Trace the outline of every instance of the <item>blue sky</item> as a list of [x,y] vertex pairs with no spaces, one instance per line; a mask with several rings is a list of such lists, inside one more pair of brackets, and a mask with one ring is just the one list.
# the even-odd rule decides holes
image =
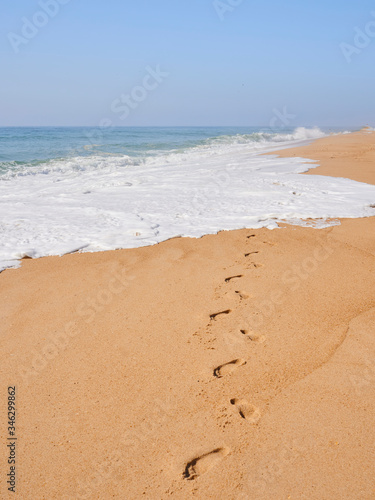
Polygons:
[[[131,2],[124,0],[61,0],[62,4],[55,0],[3,0],[0,24],[0,50],[2,73],[0,81],[0,126],[41,125],[98,125],[106,120],[115,125],[268,125],[275,115],[275,109],[294,115],[289,125],[347,126],[375,125],[375,6],[371,0],[308,0],[304,2],[272,0],[139,0]],[[145,76],[159,67],[164,76],[144,86]],[[355,44],[355,27],[364,31],[367,26],[371,35]],[[355,48],[348,62],[339,46],[344,42]],[[29,29],[27,39],[22,33],[25,29],[25,18],[32,24],[46,25]],[[41,4],[48,2],[55,15],[43,14]]]

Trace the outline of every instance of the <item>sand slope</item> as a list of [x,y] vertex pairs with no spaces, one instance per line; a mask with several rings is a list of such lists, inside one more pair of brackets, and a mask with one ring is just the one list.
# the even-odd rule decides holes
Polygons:
[[[7,385],[17,385],[17,498],[58,499],[92,498],[209,499],[375,499],[374,441],[375,391],[375,218],[342,221],[342,225],[320,230],[290,226],[275,230],[239,230],[196,239],[173,239],[153,247],[23,261],[22,268],[0,273],[1,356],[0,375],[3,402],[0,409],[2,443],[5,434]],[[5,444],[0,454],[3,479],[7,470]],[[9,497],[2,479],[0,498]]]

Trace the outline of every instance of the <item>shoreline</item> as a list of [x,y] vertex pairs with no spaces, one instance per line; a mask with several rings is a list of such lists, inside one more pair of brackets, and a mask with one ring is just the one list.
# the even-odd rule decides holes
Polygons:
[[[25,498],[151,498],[227,498],[235,500],[281,498],[337,499],[346,498],[373,498],[375,483],[372,467],[375,403],[375,297],[375,217],[340,220],[341,225],[320,229],[283,224],[277,232],[265,228],[224,231],[196,239],[176,237],[148,247],[22,260],[21,268],[0,272],[3,348],[0,355],[1,390],[6,394],[7,386],[16,386],[18,444],[16,449],[17,493]],[[365,178],[375,185],[374,134],[363,132],[315,140],[310,146],[270,153],[318,159],[322,166],[309,170],[308,175],[344,174],[354,180]],[[5,403],[0,409],[0,417],[6,422]],[[7,498],[3,480],[0,496]]]
[[[375,184],[375,146],[374,142],[375,132],[365,128],[360,131],[347,134],[329,136],[315,140],[309,145],[277,151],[265,155],[270,155],[274,154],[282,158],[287,158],[300,157],[319,162],[319,166],[310,169],[302,175],[320,175],[334,177],[341,177],[369,184]],[[361,167],[360,171],[353,168],[353,163]]]
[[[3,219],[8,221],[3,228],[0,268],[11,266],[22,256],[36,257],[67,254],[79,249],[85,252],[150,245],[178,236],[196,237],[221,231],[253,227],[277,228],[277,223],[288,221],[293,225],[301,219],[313,218],[322,221],[328,218],[355,218],[373,215],[374,185],[358,184],[342,178],[307,177],[299,175],[310,167],[304,158],[281,159],[280,155],[265,156],[260,153],[291,144],[291,138],[309,137],[309,129],[295,129],[293,136],[280,134],[278,140],[289,138],[287,142],[264,141],[260,146],[236,144],[236,137],[230,138],[228,147],[217,145],[212,149],[186,152],[175,158],[176,162],[168,166],[168,156],[159,161],[164,181],[160,182],[160,169],[146,163],[145,170],[134,165],[127,168],[114,168],[122,164],[118,158],[108,165],[109,173],[93,163],[91,171],[86,171],[89,159],[84,160],[83,174],[79,168],[80,162],[66,163],[61,173],[54,163],[47,168],[48,175],[31,175],[42,172],[32,170],[25,175],[16,175],[3,184],[4,208]],[[292,154],[295,150],[290,148],[279,154]],[[331,147],[337,148],[338,136],[333,136],[334,143]],[[310,135],[319,136],[322,132],[313,130]],[[57,206],[54,201],[56,196],[62,201]],[[302,149],[297,152],[298,157],[306,150]]]

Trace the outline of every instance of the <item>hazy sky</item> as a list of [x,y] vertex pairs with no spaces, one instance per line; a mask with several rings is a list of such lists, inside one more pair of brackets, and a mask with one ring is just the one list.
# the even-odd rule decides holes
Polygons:
[[[0,82],[0,125],[98,125],[105,120],[116,125],[266,125],[276,117],[274,109],[295,116],[287,118],[291,125],[328,125],[357,126],[369,123],[375,126],[375,6],[372,0],[221,0],[59,0],[4,0],[1,7],[0,32],[1,77]],[[345,57],[341,43],[347,43]]]

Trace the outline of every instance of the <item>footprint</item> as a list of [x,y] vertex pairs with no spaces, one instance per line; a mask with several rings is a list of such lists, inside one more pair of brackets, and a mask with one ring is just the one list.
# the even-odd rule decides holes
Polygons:
[[255,234],[251,234],[253,235],[248,235],[247,238],[248,239],[252,238],[256,236]]
[[237,275],[235,276],[229,277],[225,279],[226,284],[227,283],[234,279],[238,279],[243,277],[243,275]]
[[256,407],[252,405],[245,400],[240,400],[235,398],[230,400],[230,403],[235,406],[241,417],[250,423],[255,424],[260,420],[261,416],[260,410]]
[[218,448],[206,454],[196,458],[187,464],[183,476],[189,480],[193,480],[207,472],[212,468],[217,465],[220,461],[230,453],[230,449],[226,447],[222,448]]
[[230,314],[229,313],[232,311],[230,309],[216,313],[210,315],[210,320],[214,320],[218,317],[217,316],[225,314],[224,315]]
[[250,296],[244,293],[239,291],[235,291],[236,295],[237,293],[241,299],[248,299]]
[[267,338],[263,335],[257,334],[253,332],[249,332],[248,330],[241,329],[243,330],[240,330],[242,334],[248,337],[251,341],[259,343],[264,343],[266,339]]
[[233,372],[237,368],[246,364],[245,360],[241,358],[239,358],[219,366],[214,371],[214,376],[218,378],[220,378]]
[[248,268],[260,268],[265,266],[262,264],[260,264],[252,262],[253,263],[250,263]]
[[254,254],[259,254],[259,251],[252,251],[254,252],[245,253],[244,256],[247,257]]

